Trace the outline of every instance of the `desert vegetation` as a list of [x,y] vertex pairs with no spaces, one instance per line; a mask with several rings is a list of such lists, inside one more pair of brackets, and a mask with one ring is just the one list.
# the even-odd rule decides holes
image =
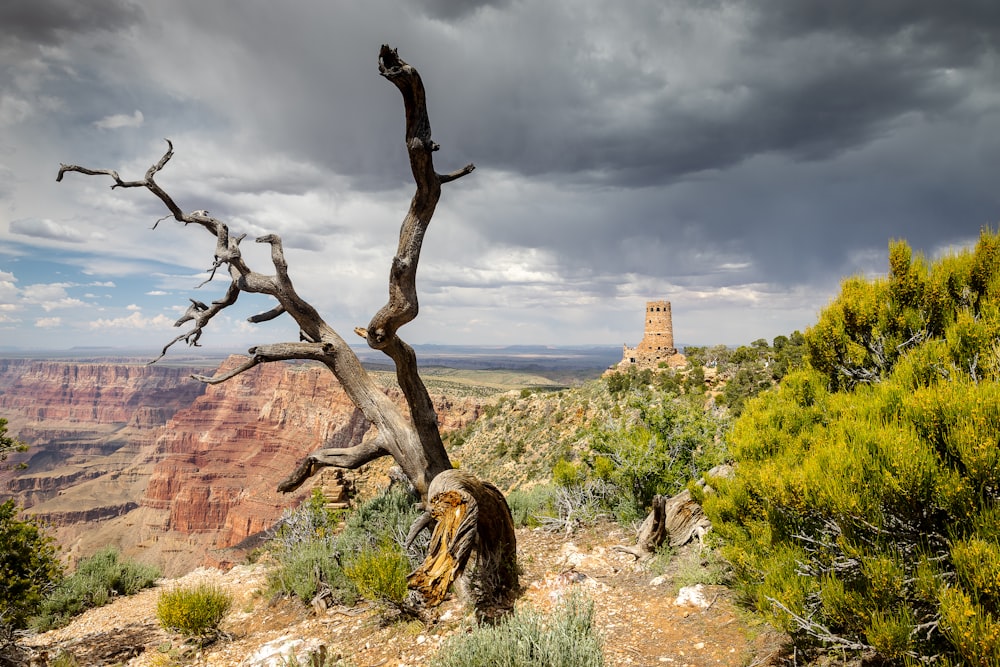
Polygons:
[[[635,528],[655,497],[687,490],[702,504],[714,524],[699,558],[699,581],[731,585],[750,608],[789,633],[797,660],[821,659],[827,653],[889,664],[997,664],[1000,658],[997,582],[1000,578],[996,501],[1000,488],[1000,351],[1000,236],[984,230],[975,248],[928,261],[901,242],[891,244],[889,272],[884,278],[850,278],[808,331],[732,349],[694,348],[689,369],[616,373],[569,389],[508,391],[497,396],[479,420],[445,438],[456,465],[503,484],[516,526],[570,534],[595,522],[612,521]],[[328,509],[321,493],[286,515],[258,556],[270,564],[269,593],[297,598],[313,609],[371,601],[386,624],[413,617],[415,611],[407,597],[407,574],[420,564],[426,546],[408,539],[420,496],[398,483],[348,511]],[[474,627],[441,647],[436,664],[564,664],[548,658],[581,648],[600,665],[600,641],[589,600],[577,597],[544,618],[523,605],[501,622]],[[117,559],[110,551],[65,580],[56,568],[37,587],[32,610],[18,617],[22,627],[90,570],[115,571]],[[696,483],[722,461],[734,464],[733,477],[707,479],[715,494]],[[665,545],[646,562],[651,574],[666,568],[675,553]],[[41,555],[52,546],[38,527],[23,521],[15,529],[30,532]]]
[[384,612],[415,613],[407,603],[407,576],[421,561],[423,544],[406,544],[407,531],[419,513],[413,493],[396,483],[349,512],[328,509],[321,493],[317,490],[308,502],[286,513],[262,551],[276,562],[269,575],[271,592],[296,597],[305,603],[321,608],[333,605],[352,605],[362,598],[381,604]]
[[[667,496],[685,491],[702,504],[714,523],[714,539],[732,568],[734,585],[749,605],[786,630],[805,656],[832,650],[890,663],[1000,664],[1000,389],[1000,236],[984,230],[975,248],[928,261],[900,241],[890,243],[888,275],[882,278],[851,277],[809,330],[737,347],[689,348],[687,368],[619,372],[572,390],[525,389],[500,395],[478,421],[444,439],[412,349],[397,332],[417,316],[416,272],[422,244],[444,185],[470,174],[472,164],[446,174],[436,173],[423,83],[416,70],[385,45],[378,55],[379,72],[403,94],[406,149],[416,189],[390,269],[388,301],[357,334],[392,360],[407,410],[394,405],[344,341],[292,287],[281,239],[271,233],[255,240],[269,247],[274,276],[250,270],[239,248],[243,237],[203,209],[186,212],[154,180],[173,155],[173,145],[139,180],[125,181],[115,170],[61,165],[58,180],[70,173],[111,177],[115,188],[144,188],[162,202],[175,222],[209,231],[215,242],[210,277],[220,270],[231,278],[225,294],[208,304],[194,300],[178,324],[194,323],[162,350],[182,341],[195,346],[212,320],[246,292],[268,295],[277,303],[251,322],[290,316],[299,330],[298,341],[255,346],[247,363],[202,382],[220,383],[259,364],[298,359],[318,361],[330,369],[374,430],[354,447],[317,449],[278,488],[293,491],[326,465],[355,469],[382,457],[392,457],[410,485],[389,490],[344,516],[326,511],[321,496],[286,517],[265,549],[275,562],[270,587],[321,608],[365,598],[378,602],[384,613],[413,614],[410,590],[429,608],[442,602],[454,585],[478,605],[510,608],[518,589],[515,523],[567,532],[605,518],[634,527]],[[0,507],[0,523],[19,593],[0,599],[3,628],[19,629],[39,607],[50,621],[150,579],[151,573],[118,573],[116,583],[97,588],[89,562],[64,581],[45,532],[7,503]],[[544,656],[585,647],[587,655],[601,655],[586,602],[577,600],[543,624],[528,609],[445,647],[440,664],[562,664]],[[184,613],[162,623],[196,635],[215,630],[220,618],[212,614],[187,626]],[[221,610],[226,606],[193,595],[164,603],[171,609]],[[117,561],[107,552],[93,568],[116,573]],[[733,476],[708,475],[720,463],[732,463]],[[533,637],[528,655],[517,643],[526,635]],[[0,438],[0,457],[17,444]],[[429,540],[414,542],[425,527],[433,530]]]
[[54,540],[37,521],[30,517],[24,518],[19,517],[19,509],[12,500],[0,504],[0,574],[4,580],[0,590],[0,661],[4,657],[16,637],[16,632],[27,627],[30,619],[35,614],[54,584],[63,574]]
[[90,608],[103,606],[119,595],[131,595],[154,584],[160,574],[157,568],[123,557],[115,547],[106,547],[90,557],[81,560],[72,574],[54,582],[31,621],[33,627],[42,631],[67,624],[71,618]]
[[713,480],[720,493],[704,499],[740,589],[752,606],[789,631],[800,649],[834,650],[872,656],[891,662],[985,665],[1000,664],[1000,543],[997,516],[1000,470],[1000,358],[997,343],[1000,332],[1000,236],[984,230],[975,248],[929,262],[900,241],[890,244],[888,276],[872,280],[857,277],[844,280],[841,292],[806,333],[809,366],[786,377],[775,390],[750,401],[728,435],[728,453],[737,466],[734,480]]
[[189,637],[205,642],[218,634],[220,625],[231,606],[231,597],[223,591],[209,584],[199,584],[191,587],[179,587],[164,591],[160,595],[157,602],[157,617],[163,627]]
[[519,609],[492,625],[473,628],[469,633],[457,635],[444,644],[432,663],[433,667],[602,667],[605,663],[603,659],[601,637],[594,627],[593,603],[579,593],[574,593],[565,598],[547,617],[531,609]]

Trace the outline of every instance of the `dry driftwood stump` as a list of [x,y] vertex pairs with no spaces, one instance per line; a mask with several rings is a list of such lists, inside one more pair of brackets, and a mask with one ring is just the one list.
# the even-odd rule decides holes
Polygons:
[[[696,538],[700,539],[711,527],[711,523],[700,506],[694,499],[689,491],[686,489],[670,498],[660,495],[653,497],[650,512],[640,526],[637,533],[637,541],[635,546],[616,546],[617,550],[631,554],[640,559],[650,558],[665,542],[671,547],[681,546]],[[731,466],[718,466],[707,473],[707,477],[729,477],[732,473]],[[708,493],[713,491],[702,479],[698,483]]]

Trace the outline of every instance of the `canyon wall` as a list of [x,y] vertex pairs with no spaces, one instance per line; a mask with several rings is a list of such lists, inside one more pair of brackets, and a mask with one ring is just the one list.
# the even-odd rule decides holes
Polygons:
[[[204,386],[188,377],[196,369],[192,367],[150,366],[137,362],[90,362],[44,361],[25,359],[0,359],[0,417],[7,419],[9,433],[31,447],[27,453],[12,455],[0,471],[0,498],[14,497],[22,506],[29,508],[54,498],[65,489],[119,470],[144,447],[152,443],[158,432],[178,409],[188,405],[204,391]],[[76,511],[86,512],[90,507],[76,507]]]
[[[9,420],[11,433],[30,445],[27,469],[0,471],[0,498],[13,497],[52,525],[70,561],[115,543],[124,553],[158,565],[172,576],[204,563],[223,565],[241,560],[251,539],[274,525],[285,508],[297,505],[316,484],[335,485],[330,474],[317,476],[294,494],[282,495],[274,489],[309,452],[320,447],[345,447],[358,443],[370,427],[328,370],[316,364],[263,364],[222,384],[206,386],[187,378],[192,369],[122,364],[85,364],[0,360],[0,414]],[[479,415],[480,405],[475,399],[449,399],[438,395],[435,399],[443,429],[461,427]],[[220,371],[240,363],[242,356],[224,361]],[[385,391],[402,404],[397,388]],[[372,465],[382,471],[390,461]]]

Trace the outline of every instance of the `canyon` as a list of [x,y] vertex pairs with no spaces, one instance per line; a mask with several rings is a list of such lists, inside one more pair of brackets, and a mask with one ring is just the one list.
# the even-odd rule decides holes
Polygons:
[[[66,360],[0,359],[0,415],[8,420],[9,434],[30,446],[28,452],[11,456],[0,471],[0,501],[11,497],[29,513],[44,521],[62,546],[64,557],[70,564],[111,543],[126,555],[159,566],[167,576],[177,576],[201,565],[226,566],[240,562],[288,508],[296,506],[318,486],[331,498],[343,497],[347,489],[376,483],[386,475],[392,460],[384,459],[355,474],[327,469],[290,495],[274,490],[306,454],[320,447],[348,447],[369,436],[369,425],[325,367],[310,363],[276,363],[261,365],[218,385],[206,385],[189,377],[206,371],[203,364],[150,365],[134,360]],[[437,395],[433,395],[443,432],[462,427],[480,415],[483,398]],[[402,397],[391,381],[383,377],[384,391],[402,405]],[[244,358],[235,354],[221,362],[219,373],[238,365]]]

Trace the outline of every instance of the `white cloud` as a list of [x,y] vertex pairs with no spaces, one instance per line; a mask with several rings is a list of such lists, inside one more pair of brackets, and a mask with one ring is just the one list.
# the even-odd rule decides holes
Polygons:
[[19,290],[15,284],[17,280],[15,276],[11,273],[0,271],[0,307],[6,304],[11,306],[16,301],[19,294]]
[[47,312],[57,309],[65,308],[86,307],[87,303],[79,299],[72,297],[67,293],[66,288],[76,286],[71,283],[52,283],[48,284],[36,284],[26,286],[21,293],[22,301],[27,304],[40,306]]
[[59,317],[43,317],[45,318],[40,318],[35,321],[35,327],[40,328],[57,328],[62,326],[62,319]]
[[129,127],[133,128],[142,126],[144,121],[144,117],[141,111],[135,110],[132,115],[122,114],[109,115],[95,122],[94,125],[100,129],[116,129],[125,127]]
[[157,330],[166,329],[172,326],[174,321],[167,317],[161,314],[153,317],[146,317],[138,312],[133,312],[130,316],[111,319],[101,319],[88,323],[88,327],[95,330],[102,329],[136,329]]
[[16,234],[37,238],[41,238],[78,243],[86,242],[85,236],[72,227],[60,224],[48,219],[21,219],[10,222],[10,231]]
[[135,312],[136,311],[141,311],[141,306],[140,306],[136,304],[129,304],[126,308],[127,310]]

